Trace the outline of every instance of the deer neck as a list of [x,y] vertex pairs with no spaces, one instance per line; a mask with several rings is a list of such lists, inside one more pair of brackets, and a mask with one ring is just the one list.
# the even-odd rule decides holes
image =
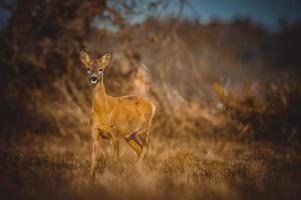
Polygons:
[[103,83],[104,82],[101,82],[95,86],[92,90],[92,107],[93,111],[97,113],[98,115],[102,115],[103,116],[107,115],[109,110],[108,95],[106,94],[105,87]]

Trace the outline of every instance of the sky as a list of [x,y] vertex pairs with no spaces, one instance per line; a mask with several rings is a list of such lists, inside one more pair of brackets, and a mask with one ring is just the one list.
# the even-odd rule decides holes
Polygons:
[[286,19],[288,23],[292,23],[298,21],[296,20],[301,20],[301,0],[189,0],[190,4],[193,9],[186,7],[184,12],[185,17],[190,17],[194,15],[191,9],[195,12],[202,22],[208,23],[212,18],[217,17],[223,20],[228,21],[239,15],[244,16],[248,16],[256,22],[261,24],[269,28],[275,29],[277,26],[278,19],[282,18]]
[[[199,18],[201,22],[206,23],[210,22],[211,19],[217,17],[221,20],[225,21],[229,21],[237,16],[249,16],[254,21],[263,25],[271,29],[276,29],[278,20],[280,18],[286,19],[289,24],[290,24],[296,21],[301,20],[301,0],[187,0],[190,6],[186,6],[184,9],[184,18],[191,18],[195,17]],[[2,9],[0,9],[0,27],[3,25],[9,16],[9,14]],[[170,0],[170,3],[175,5],[170,7],[172,12],[176,12],[178,8],[177,5],[178,0]],[[140,22],[144,20],[146,16],[138,16],[132,21],[136,22]],[[146,0],[148,2],[152,0]]]

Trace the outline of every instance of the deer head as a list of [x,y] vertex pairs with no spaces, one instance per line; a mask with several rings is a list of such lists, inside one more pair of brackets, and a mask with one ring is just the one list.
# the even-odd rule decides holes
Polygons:
[[88,76],[89,79],[91,84],[94,86],[98,84],[103,82],[103,73],[104,69],[108,66],[112,58],[112,53],[110,52],[106,52],[104,55],[97,59],[95,59],[88,55],[86,52],[82,51],[80,53],[80,59],[83,64],[87,70]]

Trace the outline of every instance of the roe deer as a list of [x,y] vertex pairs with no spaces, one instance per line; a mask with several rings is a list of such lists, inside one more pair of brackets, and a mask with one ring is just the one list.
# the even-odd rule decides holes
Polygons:
[[91,170],[90,172],[94,181],[95,176],[95,172],[98,146],[100,137],[106,139],[110,139],[112,143],[114,153],[113,154],[113,166],[116,173],[119,173],[119,139],[124,138],[129,145],[137,154],[139,158],[137,164],[140,165],[147,152],[149,144],[149,131],[152,120],[155,113],[155,107],[153,103],[138,96],[133,96],[113,97],[106,94],[103,78],[104,70],[109,64],[112,58],[112,53],[108,52],[99,58],[95,59],[91,57],[85,52],[81,50],[80,55],[80,60],[87,69],[88,75],[92,88],[92,102],[91,125],[92,153]]

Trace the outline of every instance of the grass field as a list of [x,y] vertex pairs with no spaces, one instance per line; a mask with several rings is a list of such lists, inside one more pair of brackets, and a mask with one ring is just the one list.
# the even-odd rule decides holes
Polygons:
[[94,185],[89,179],[90,153],[90,142],[86,139],[77,141],[69,138],[46,136],[42,137],[29,135],[22,139],[11,140],[11,144],[2,143],[0,153],[0,177],[1,199],[119,199],[261,199],[297,199],[300,194],[301,178],[301,160],[299,152],[295,148],[281,147],[270,144],[248,144],[232,141],[204,139],[197,139],[193,137],[186,137],[168,138],[155,135],[151,137],[151,145],[149,153],[142,168],[138,170],[134,164],[137,158],[133,151],[123,141],[121,145],[121,171],[119,175],[114,175],[111,169],[111,149],[108,141],[101,142],[100,157],[98,161],[96,181]]

